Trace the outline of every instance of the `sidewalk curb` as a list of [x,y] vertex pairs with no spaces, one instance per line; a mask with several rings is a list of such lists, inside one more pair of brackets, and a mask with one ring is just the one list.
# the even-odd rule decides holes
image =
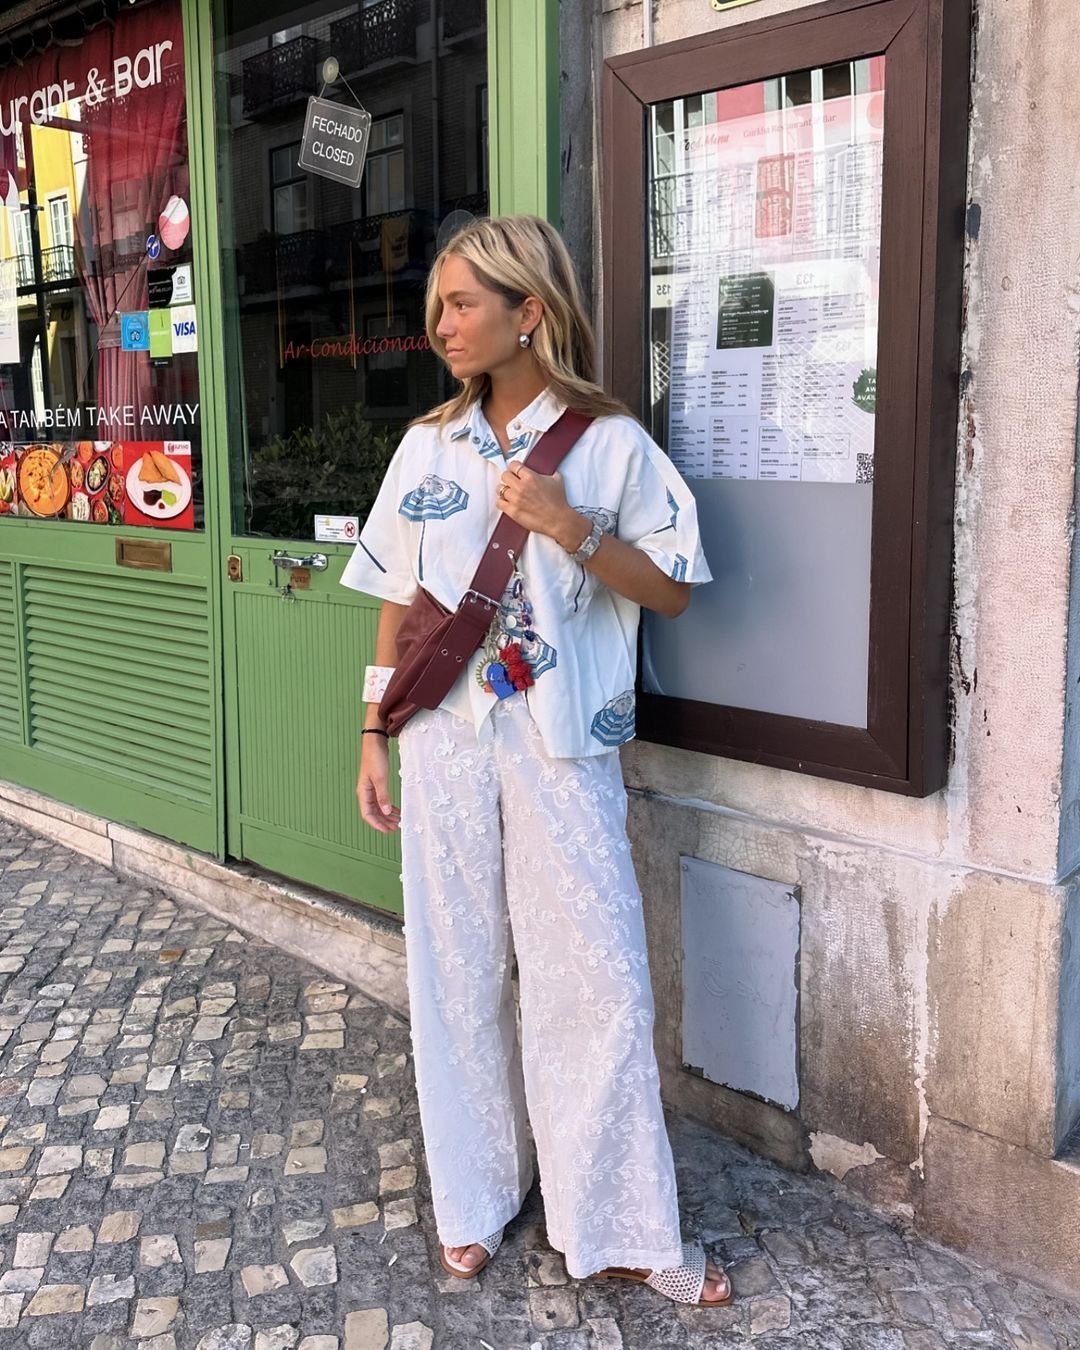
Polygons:
[[408,1013],[404,938],[399,919],[268,874],[261,873],[246,864],[225,864],[196,851],[66,805],[44,795],[0,780],[0,815],[92,859],[124,876],[157,886],[171,896],[192,903],[251,936],[264,940],[351,984],[407,1017]]

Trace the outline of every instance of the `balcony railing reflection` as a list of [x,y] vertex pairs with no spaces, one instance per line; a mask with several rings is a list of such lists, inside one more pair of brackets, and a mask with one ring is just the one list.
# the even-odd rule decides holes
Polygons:
[[243,62],[243,111],[245,116],[254,117],[275,107],[286,105],[306,97],[315,90],[315,64],[318,48],[316,38],[301,36],[249,58]]
[[416,55],[417,0],[382,0],[376,4],[364,6],[355,13],[329,24],[330,48],[345,72],[353,73],[378,63],[414,60]]
[[[74,253],[73,245],[64,244],[41,249],[42,276],[43,282],[47,284],[70,280],[75,276]],[[21,287],[34,286],[36,281],[32,254],[23,253],[17,256],[17,285]]]
[[428,214],[412,210],[362,218],[327,231],[314,230],[256,240],[243,247],[242,260],[245,295],[252,296],[299,288],[325,289],[334,285],[344,285],[383,274],[387,264],[393,273],[411,267],[425,268],[427,261],[427,243],[431,233]]
[[309,230],[281,236],[263,238],[246,245],[243,250],[243,272],[246,294],[260,294],[299,287],[319,287],[327,283],[327,236],[322,230]]
[[[408,210],[361,218],[352,223],[353,268],[363,277],[379,276],[386,270],[393,272],[416,266],[425,267],[427,261],[426,242],[430,235],[430,215],[418,210]],[[348,261],[343,255],[342,262],[347,269]]]
[[463,36],[479,32],[484,28],[486,21],[486,0],[442,0],[442,32],[444,41],[453,41]]

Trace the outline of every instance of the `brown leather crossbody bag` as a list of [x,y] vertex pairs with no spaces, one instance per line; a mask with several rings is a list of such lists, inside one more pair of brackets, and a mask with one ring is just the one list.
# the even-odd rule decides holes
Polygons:
[[[388,734],[395,737],[418,710],[437,708],[465,668],[468,661],[483,644],[491,624],[497,614],[506,585],[529,532],[503,513],[465,594],[452,612],[422,587],[408,609],[397,634],[397,664],[380,704],[380,715]],[[553,475],[593,419],[567,410],[538,441],[523,463],[534,472]]]

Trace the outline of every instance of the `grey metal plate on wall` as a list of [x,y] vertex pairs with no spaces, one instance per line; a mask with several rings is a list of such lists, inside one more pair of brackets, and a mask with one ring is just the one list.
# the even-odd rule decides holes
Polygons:
[[798,1106],[798,970],[801,914],[797,888],[695,858],[680,858],[683,953],[682,1059],[685,1067],[713,1082],[751,1094],[793,1111]]

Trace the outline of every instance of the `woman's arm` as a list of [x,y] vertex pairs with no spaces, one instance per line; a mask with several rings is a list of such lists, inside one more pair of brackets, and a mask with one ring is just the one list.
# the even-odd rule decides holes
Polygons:
[[[539,475],[524,467],[514,467],[504,473],[501,483],[507,490],[497,496],[500,509],[531,531],[550,536],[569,553],[576,551],[590,534],[593,522],[569,506],[561,474]],[[645,553],[612,535],[605,533],[597,550],[584,566],[609,588],[640,605],[669,618],[677,617],[689,604],[691,585],[668,577]]]
[[[389,790],[389,752],[387,738],[377,735],[362,736],[361,758],[356,791],[362,819],[379,833],[396,832],[400,823],[400,810],[391,800]],[[377,632],[374,664],[393,668],[397,661],[397,634],[409,606],[383,601]],[[365,705],[364,729],[384,729],[377,702]]]
[[[642,606],[669,618],[677,617],[687,608],[692,587],[688,583],[675,581],[664,573],[647,554],[613,535],[604,532],[596,552],[583,566],[612,590]],[[568,514],[558,532],[551,535],[569,554],[576,551],[590,534],[593,522],[568,506]]]

